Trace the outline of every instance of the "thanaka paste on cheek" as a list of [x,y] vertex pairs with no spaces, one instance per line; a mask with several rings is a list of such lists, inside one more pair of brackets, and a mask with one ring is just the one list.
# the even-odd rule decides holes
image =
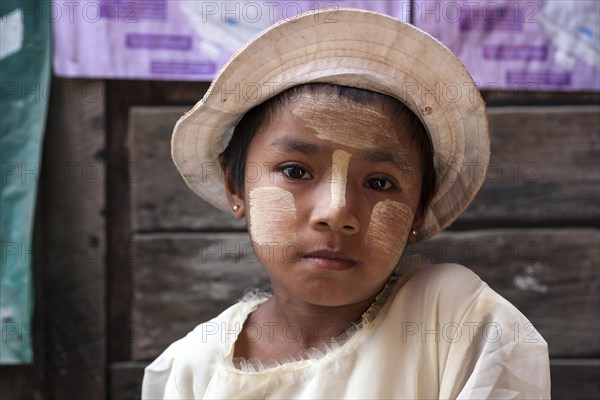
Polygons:
[[330,209],[335,209],[343,207],[346,201],[346,192],[347,176],[349,160],[351,155],[343,150],[336,150],[332,156],[331,194]]
[[296,217],[296,210],[294,198],[291,192],[285,190],[277,187],[259,187],[251,190],[249,196],[250,202],[249,213],[250,225],[249,227],[251,235],[253,241],[259,245],[285,245],[296,241],[296,233],[292,223]]
[[414,217],[411,210],[406,204],[388,199],[388,200],[378,202],[374,207],[371,216],[371,220],[365,236],[366,242],[375,257],[381,256],[386,257],[386,262],[394,263],[398,261],[402,255],[408,237],[408,233]]
[[387,117],[369,105],[360,104],[344,99],[321,99],[317,97],[308,101],[299,101],[293,111],[295,115],[303,119],[306,126],[315,131],[318,138],[357,149],[379,149],[382,143],[399,144],[393,124]]

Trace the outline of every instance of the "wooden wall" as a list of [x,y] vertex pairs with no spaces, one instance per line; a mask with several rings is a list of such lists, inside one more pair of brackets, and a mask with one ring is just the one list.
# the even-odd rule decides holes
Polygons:
[[[435,261],[451,261],[467,265],[527,315],[549,343],[554,381],[553,392],[556,399],[569,392],[568,397],[594,398],[599,392],[600,364],[600,319],[598,315],[600,295],[600,233],[598,229],[600,189],[600,105],[570,94],[491,93],[487,93],[492,134],[492,158],[487,180],[477,200],[452,228],[425,245],[409,250],[423,253]],[[169,143],[172,126],[188,107],[132,107],[129,112],[129,139],[131,160],[138,168],[140,179],[131,186],[132,237],[138,251],[138,258],[132,265],[132,321],[136,328],[136,341],[132,344],[131,357],[137,361],[152,360],[170,343],[190,330],[199,322],[214,316],[247,288],[264,284],[267,278],[248,251],[249,242],[241,224],[223,213],[212,209],[184,185],[170,159]]]
[[[103,177],[90,183],[90,176],[77,182],[45,178],[38,213],[37,246],[41,255],[57,243],[74,243],[89,251],[99,249],[100,257],[80,256],[60,259],[36,258],[36,362],[32,367],[0,368],[3,398],[138,398],[143,367],[174,340],[234,302],[246,288],[265,286],[268,280],[251,253],[243,224],[214,209],[193,195],[178,176],[169,155],[169,142],[174,122],[204,94],[207,83],[128,81],[85,81],[55,79],[53,97],[66,88],[82,91],[92,82],[101,90],[101,101],[92,100],[88,94],[77,100],[55,98],[52,102],[44,155],[44,165],[69,161],[103,167]],[[554,93],[486,92],[492,130],[492,164],[484,188],[469,210],[447,231],[426,244],[412,248],[436,260],[456,261],[469,267],[526,314],[549,343],[552,359],[553,398],[599,398],[600,386],[600,93]]]

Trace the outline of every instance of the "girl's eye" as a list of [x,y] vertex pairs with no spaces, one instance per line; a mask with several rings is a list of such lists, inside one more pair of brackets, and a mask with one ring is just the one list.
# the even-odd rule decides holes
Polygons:
[[282,171],[283,171],[284,175],[291,179],[296,180],[304,180],[311,179],[312,177],[310,173],[305,169],[299,166],[290,166],[284,167]]
[[394,185],[388,180],[387,179],[378,177],[379,178],[374,178],[368,179],[366,185],[374,190],[383,191],[391,189]]

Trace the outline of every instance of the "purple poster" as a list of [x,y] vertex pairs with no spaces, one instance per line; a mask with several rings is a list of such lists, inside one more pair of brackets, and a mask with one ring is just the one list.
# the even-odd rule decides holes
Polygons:
[[470,72],[480,88],[518,90],[600,91],[600,2],[596,0],[473,0],[450,1],[428,0],[416,0],[413,6],[413,24],[428,32],[445,44],[458,56]]
[[54,0],[46,13],[54,23],[54,71],[58,76],[69,77],[175,80],[210,80],[231,55],[253,36],[272,24],[282,19],[293,17],[304,11],[345,7],[361,8],[381,12],[408,21],[410,13],[410,1],[365,0],[361,1],[340,0],[332,1],[299,0],[295,1],[267,1],[133,0]]

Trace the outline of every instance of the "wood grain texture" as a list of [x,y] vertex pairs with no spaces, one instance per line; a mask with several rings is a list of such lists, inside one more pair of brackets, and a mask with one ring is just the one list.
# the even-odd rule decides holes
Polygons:
[[176,81],[178,82],[168,81],[147,81],[146,83],[153,96],[154,102],[160,104],[183,105],[192,105],[200,101],[210,86],[211,82]]
[[106,161],[108,169],[107,177],[108,183],[106,188],[107,194],[106,214],[107,224],[108,254],[107,272],[108,310],[110,317],[107,322],[109,362],[128,361],[131,355],[131,330],[132,274],[130,262],[130,255],[132,228],[131,207],[131,181],[135,178],[136,170],[131,160],[128,132],[130,107],[137,104],[148,104],[153,102],[155,97],[148,82],[136,81],[108,80],[106,84]]
[[80,399],[104,398],[106,394],[106,272],[105,255],[106,247],[104,209],[105,201],[106,167],[103,156],[105,143],[104,130],[104,83],[100,81],[65,79],[56,79],[53,83],[43,157],[44,167],[41,180],[42,216],[42,275],[43,289],[41,293],[45,320],[45,354],[35,357],[45,357],[45,395],[49,398]]
[[30,365],[12,366],[2,365],[0,368],[0,387],[2,391],[0,394],[0,399],[5,400],[40,400],[44,399],[43,382],[43,372],[41,375],[39,365]]
[[557,400],[571,400],[575,399],[580,400],[597,400],[600,396],[600,359],[553,359],[551,363],[552,399]]
[[489,109],[491,133],[491,159],[486,181],[478,196],[465,214],[457,221],[457,225],[467,222],[474,226],[495,223],[505,225],[580,223],[589,224],[600,219],[600,106],[571,106],[567,107],[506,107]]
[[[557,105],[579,105],[600,104],[600,93],[594,92],[536,91],[495,90],[491,86],[481,88],[482,97],[488,106],[521,106],[542,105],[546,106]],[[120,84],[123,89],[122,93],[127,93],[128,97],[135,96],[140,92],[151,94],[152,101],[136,101],[137,104],[178,105],[191,106],[200,100],[207,90],[211,82],[176,81],[124,80]]]
[[[552,356],[577,357],[596,357],[600,356],[599,277],[599,230],[586,228],[530,229],[534,226],[593,226],[600,218],[597,204],[600,199],[599,111],[599,93],[508,92],[484,91],[483,95],[489,105],[492,134],[492,163],[486,183],[478,199],[454,227],[486,230],[445,232],[420,250],[433,259],[437,257],[469,266],[497,291],[516,305],[534,324],[548,342]],[[261,287],[267,282],[264,273],[249,257],[240,255],[248,237],[240,233],[167,233],[175,231],[227,231],[244,229],[199,200],[185,185],[173,167],[169,152],[170,135],[177,119],[199,99],[200,86],[179,85],[175,89],[167,83],[147,82],[153,93],[162,93],[166,101],[185,105],[181,107],[147,107],[133,109],[130,130],[132,156],[142,179],[132,185],[132,218],[138,232],[155,232],[135,235],[133,303],[134,334],[131,353],[136,360],[150,360],[200,322],[211,318],[236,300],[246,287]],[[597,398],[598,367],[585,360],[552,360],[553,394],[554,398]],[[203,259],[202,246],[210,255]],[[523,229],[492,229],[501,226]]]
[[600,92],[584,92],[546,91],[536,91],[492,90],[492,87],[486,88],[480,88],[482,96],[488,106],[546,106],[569,105],[583,105],[600,104]]
[[[599,247],[600,231],[591,229],[542,230],[497,230],[454,233],[444,233],[426,245],[410,248],[406,254],[418,252],[435,262],[443,261],[459,263],[472,269],[495,290],[510,301],[527,316],[549,344],[551,356],[594,357],[600,356],[600,317],[597,312],[600,299]],[[133,355],[136,360],[151,359],[160,353],[168,344],[182,336],[200,322],[206,321],[234,302],[246,288],[261,287],[266,281],[266,277],[254,260],[245,235],[235,234],[158,234],[154,235],[140,235],[136,241],[139,253],[135,265],[135,300],[133,311],[136,332]]]
[[246,289],[263,288],[268,285],[267,276],[257,262],[247,235],[241,233],[219,234],[145,234],[136,236],[136,250],[133,263],[134,269],[134,303],[132,311],[134,327],[134,335],[132,345],[132,356],[134,360],[146,360],[154,358],[172,342],[183,336],[197,325],[210,319],[241,298]]
[[148,363],[138,362],[118,362],[114,363],[111,363],[109,370],[110,378],[109,399],[120,400],[137,400],[141,398],[141,385],[145,368]]
[[[468,210],[452,228],[468,227],[473,228],[501,226],[556,225],[590,224],[600,222],[600,160],[600,106],[572,106],[568,107],[506,107],[490,108],[491,141],[492,155],[486,181],[480,193]],[[130,129],[132,157],[137,173],[132,186],[134,200],[132,214],[136,229],[143,232],[174,230],[241,230],[244,225],[230,216],[213,208],[193,194],[176,171],[170,156],[170,138],[174,124],[187,109],[182,107],[137,107],[132,109]]]
[[131,156],[135,173],[132,178],[132,208],[133,230],[141,232],[148,231],[181,230],[242,230],[246,223],[235,219],[230,215],[216,209],[195,195],[187,186],[177,171],[170,154],[170,140],[174,125],[187,109],[179,107],[135,107],[131,109],[130,120]]

